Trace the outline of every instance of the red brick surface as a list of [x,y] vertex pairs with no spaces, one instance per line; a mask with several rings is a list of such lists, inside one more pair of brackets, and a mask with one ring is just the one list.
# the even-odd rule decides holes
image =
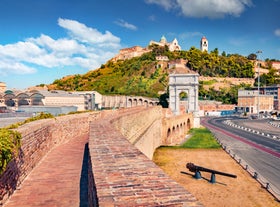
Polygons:
[[171,179],[158,167],[135,147],[129,143],[127,139],[117,131],[110,123],[110,118],[101,120],[92,123],[90,127],[89,149],[91,157],[92,167],[95,180],[99,205],[103,207],[112,206],[186,206],[202,206],[194,197],[181,186]]
[[85,145],[88,141],[88,136],[73,137],[69,142],[60,145],[49,152],[24,181],[19,189],[15,191],[9,201],[3,206],[8,207],[34,207],[38,206],[51,207],[66,207],[79,206],[80,200],[80,179]]
[[[20,176],[28,175],[21,185],[17,189],[9,200],[5,203],[4,207],[25,207],[29,206],[60,207],[85,206],[97,203],[102,207],[119,206],[179,206],[185,207],[192,206],[202,206],[193,195],[192,195],[168,176],[139,150],[129,142],[127,138],[116,129],[114,123],[119,117],[138,113],[142,117],[154,115],[150,109],[143,113],[144,108],[136,108],[126,110],[104,111],[97,114],[73,116],[69,117],[59,117],[48,127],[39,126],[35,129],[26,127],[22,131],[27,130],[25,134],[30,138],[30,143],[25,143],[23,163],[19,169]],[[84,162],[85,151],[87,141],[89,145],[90,162]],[[26,169],[30,160],[32,163],[32,171]],[[126,119],[120,127],[122,127],[131,119]],[[85,163],[89,163],[89,169],[84,169]],[[97,200],[93,201],[96,197],[95,186],[97,191]],[[156,137],[151,137],[151,143],[153,142]],[[41,158],[34,162],[33,161],[35,157]],[[83,177],[87,177],[90,179],[85,181]],[[25,152],[31,152],[29,157]],[[84,134],[88,134],[88,130],[90,130],[89,136]],[[43,154],[49,151],[45,157]],[[94,175],[87,173],[92,171]],[[134,121],[138,119],[133,116]],[[52,148],[51,152],[47,148]],[[36,141],[41,143],[39,146]],[[92,200],[85,201],[87,198]],[[90,195],[87,196],[88,191]]]

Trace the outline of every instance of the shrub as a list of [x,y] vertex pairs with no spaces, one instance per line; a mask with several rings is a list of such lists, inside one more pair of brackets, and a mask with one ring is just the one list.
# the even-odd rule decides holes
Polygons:
[[18,132],[3,128],[1,129],[0,130],[0,173],[1,175],[3,171],[5,171],[7,164],[18,154],[18,150],[20,147],[21,134]]

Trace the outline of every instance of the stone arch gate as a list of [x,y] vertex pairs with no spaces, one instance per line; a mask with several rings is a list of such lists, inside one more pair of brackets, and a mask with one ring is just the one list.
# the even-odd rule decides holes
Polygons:
[[194,127],[199,127],[200,125],[199,111],[198,100],[198,88],[199,84],[198,77],[199,79],[199,74],[195,73],[189,73],[187,74],[170,74],[169,77],[169,107],[175,116],[176,115],[180,115],[180,96],[179,98],[180,93],[184,92],[188,94],[187,104],[186,109],[187,107],[187,113],[193,113],[194,121]]

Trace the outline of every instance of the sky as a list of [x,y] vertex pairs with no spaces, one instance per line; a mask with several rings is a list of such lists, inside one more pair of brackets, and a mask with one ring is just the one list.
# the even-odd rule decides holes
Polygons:
[[6,83],[8,89],[19,89],[24,90],[29,87],[41,84],[49,84],[56,80],[68,75],[77,74],[84,74],[99,67],[117,54],[120,49],[135,46],[148,47],[150,40],[159,41],[163,35],[170,43],[175,37],[183,50],[188,50],[193,46],[200,49],[200,40],[204,35],[208,40],[209,46],[208,50],[212,52],[216,47],[221,55],[223,51],[227,54],[238,54],[246,56],[259,51],[258,58],[263,60],[267,58],[280,60],[280,0],[149,0],[0,0],[0,82]]

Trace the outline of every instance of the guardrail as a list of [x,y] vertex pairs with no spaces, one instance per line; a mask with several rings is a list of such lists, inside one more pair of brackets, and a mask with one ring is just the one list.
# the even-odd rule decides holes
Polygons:
[[272,135],[268,133],[266,133],[256,130],[246,127],[238,125],[234,123],[229,120],[225,120],[227,121],[224,121],[224,123],[232,127],[233,127],[246,131],[257,134],[264,136],[267,136],[265,137],[273,139],[279,141],[280,141],[280,136]]
[[222,146],[223,150],[229,154],[239,165],[251,175],[254,179],[260,183],[263,188],[264,188],[276,198],[279,203],[280,201],[280,191],[272,184],[259,173],[252,167],[247,163],[239,157],[227,146],[223,144],[215,133],[216,132],[213,132],[214,136],[218,143]]
[[280,122],[278,123],[271,121],[268,122],[268,123],[273,126],[276,127],[280,128]]

